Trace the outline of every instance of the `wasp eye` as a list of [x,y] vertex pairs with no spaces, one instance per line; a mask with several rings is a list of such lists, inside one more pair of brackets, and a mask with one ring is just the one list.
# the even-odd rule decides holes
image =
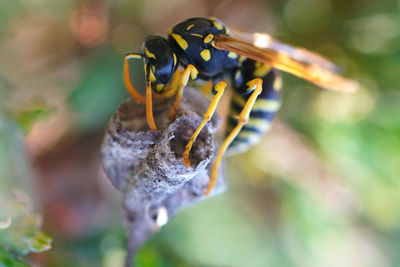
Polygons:
[[150,70],[154,75],[157,82],[163,84],[167,83],[174,73],[177,67],[177,58],[171,47],[167,40],[163,37],[154,35],[147,38],[142,48],[145,60],[150,66]]

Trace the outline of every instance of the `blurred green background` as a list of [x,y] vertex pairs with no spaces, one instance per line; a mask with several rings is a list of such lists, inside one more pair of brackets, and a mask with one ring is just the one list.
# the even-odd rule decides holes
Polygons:
[[[122,61],[124,53],[139,51],[143,40],[150,34],[166,35],[168,28],[185,18],[196,16],[215,16],[227,24],[272,34],[283,41],[321,53],[343,67],[345,74],[360,82],[362,88],[354,94],[342,94],[323,90],[285,73],[283,105],[272,129],[257,147],[227,160],[228,189],[226,193],[203,202],[180,213],[143,247],[137,259],[137,266],[398,266],[400,261],[400,17],[400,1],[390,0],[269,0],[218,1],[152,0],[143,1],[127,0],[0,0],[0,266],[23,266],[22,260],[38,266],[121,266],[124,258],[125,237],[120,206],[122,201],[119,193],[109,185],[100,168],[100,146],[107,122],[119,103],[128,97],[122,82]],[[134,83],[143,88],[143,64],[139,62],[132,62]],[[43,253],[27,253],[45,250],[48,239],[43,237],[40,229],[53,238],[52,249]]]

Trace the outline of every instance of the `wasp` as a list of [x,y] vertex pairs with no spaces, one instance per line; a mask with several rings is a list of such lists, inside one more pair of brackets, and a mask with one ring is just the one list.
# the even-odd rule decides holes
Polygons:
[[[215,184],[217,171],[223,156],[227,150],[241,152],[256,144],[260,138],[269,128],[272,120],[280,106],[282,82],[278,70],[284,71],[309,81],[323,88],[345,92],[354,92],[358,86],[356,82],[337,75],[338,67],[320,55],[302,48],[294,47],[280,42],[265,33],[252,32],[235,28],[228,29],[222,22],[215,18],[202,18],[198,17],[187,19],[173,26],[168,32],[168,37],[153,35],[147,37],[143,44],[141,53],[129,53],[125,55],[123,73],[125,85],[132,97],[138,101],[146,104],[146,117],[150,129],[157,130],[153,117],[152,106],[152,95],[159,96],[165,96],[170,95],[172,80],[178,79],[177,89],[173,92],[176,96],[169,114],[170,119],[174,116],[186,85],[189,79],[198,79],[212,82],[212,88],[213,98],[205,114],[203,120],[191,137],[186,146],[183,155],[183,160],[188,168],[190,165],[189,154],[193,144],[206,123],[210,120],[227,86],[226,80],[230,80],[233,91],[225,140],[219,148],[208,187],[205,194],[209,193]],[[132,58],[144,60],[146,91],[145,97],[139,94],[131,82],[129,74],[129,62]],[[179,68],[184,69],[179,75],[174,75]]]

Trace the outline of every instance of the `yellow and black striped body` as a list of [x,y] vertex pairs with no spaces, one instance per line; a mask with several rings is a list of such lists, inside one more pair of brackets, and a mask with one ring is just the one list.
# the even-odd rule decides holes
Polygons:
[[233,82],[234,91],[232,96],[226,135],[228,135],[237,124],[237,117],[243,108],[247,100],[251,94],[247,90],[247,82],[256,78],[261,78],[263,81],[263,90],[256,100],[247,123],[241,130],[229,147],[229,154],[242,153],[252,146],[258,143],[262,135],[269,130],[272,121],[277,111],[279,110],[281,101],[281,92],[282,82],[279,72],[268,65],[254,61],[250,59],[243,59],[234,75]]
[[[205,111],[203,119],[186,144],[182,157],[187,169],[191,166],[189,155],[194,143],[202,130],[213,116],[230,80],[233,89],[225,139],[219,147],[210,176],[210,182],[204,194],[209,194],[216,182],[219,167],[226,152],[230,154],[243,152],[260,141],[263,134],[269,130],[273,119],[280,107],[282,82],[278,69],[288,72],[312,82],[324,88],[350,92],[356,90],[358,84],[335,74],[336,67],[331,63],[317,54],[301,48],[295,48],[275,40],[267,34],[259,33],[253,33],[236,29],[230,37],[230,32],[222,22],[214,18],[196,18],[187,19],[173,26],[168,32],[167,38],[155,35],[149,36],[145,41],[142,47],[142,53],[129,53],[125,55],[123,72],[125,85],[129,93],[139,102],[146,104],[146,118],[150,129],[156,131],[157,127],[154,119],[152,98],[153,94],[163,97],[176,96],[167,115],[171,121],[176,118],[180,102],[183,96],[183,91],[190,80],[210,81],[214,95],[207,110]],[[137,91],[130,80],[129,65],[128,59],[144,59],[145,66],[146,96],[144,97]],[[271,64],[275,69],[266,63]]]
[[[262,91],[255,102],[247,124],[243,127],[229,147],[230,152],[241,152],[256,144],[259,140],[262,134],[268,131],[272,120],[280,105],[281,90],[281,79],[278,72],[267,65],[239,55],[233,52],[215,48],[214,37],[220,35],[229,36],[229,31],[223,23],[214,18],[190,18],[175,25],[169,30],[167,39],[160,36],[149,36],[144,43],[141,55],[145,62],[145,69],[154,94],[162,93],[169,88],[167,85],[179,66],[187,68],[191,64],[196,70],[196,78],[205,81],[212,80],[213,85],[212,90],[213,94],[217,94],[215,87],[218,83],[227,78],[232,81],[233,92],[228,123],[227,136],[237,124],[237,116],[242,110],[255,88],[249,89],[247,83],[257,78],[263,79]],[[186,83],[189,77],[187,72]]]

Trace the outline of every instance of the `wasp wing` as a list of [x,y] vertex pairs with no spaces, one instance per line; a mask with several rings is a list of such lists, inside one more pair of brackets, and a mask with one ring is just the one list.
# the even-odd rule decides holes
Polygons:
[[234,27],[229,27],[232,36],[238,39],[252,43],[256,46],[262,48],[269,48],[273,50],[280,51],[285,53],[295,60],[305,63],[312,63],[317,64],[325,69],[329,70],[336,73],[340,72],[341,68],[326,58],[316,53],[301,47],[295,47],[281,42],[270,35],[266,33],[255,32],[251,32],[240,28]]
[[253,33],[236,30],[235,33],[239,38],[220,34],[215,36],[214,43],[215,47],[219,49],[231,51],[238,54],[254,60],[268,64],[277,69],[287,72],[311,82],[321,87],[336,91],[349,92],[353,92],[358,89],[358,84],[354,81],[345,78],[335,73],[338,71],[338,67],[330,61],[315,53],[302,48],[292,47],[275,40],[267,34],[259,33]]

